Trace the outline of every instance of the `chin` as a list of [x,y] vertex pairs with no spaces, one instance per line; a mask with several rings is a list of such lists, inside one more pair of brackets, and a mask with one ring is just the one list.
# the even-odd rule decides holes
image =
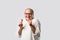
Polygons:
[[30,18],[26,18],[26,20],[30,20]]

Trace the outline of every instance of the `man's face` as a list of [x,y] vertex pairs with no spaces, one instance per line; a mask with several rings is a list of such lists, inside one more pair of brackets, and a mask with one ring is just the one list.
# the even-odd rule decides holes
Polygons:
[[31,10],[27,9],[26,11],[25,9],[25,19],[28,20],[32,19],[32,14]]

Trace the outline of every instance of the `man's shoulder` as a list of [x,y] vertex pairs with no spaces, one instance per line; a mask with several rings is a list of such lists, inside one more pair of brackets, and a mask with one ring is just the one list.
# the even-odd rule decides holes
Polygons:
[[34,22],[32,23],[36,23],[34,24],[39,23],[40,23],[39,19],[34,18],[32,21]]
[[33,21],[39,21],[39,19],[34,18]]

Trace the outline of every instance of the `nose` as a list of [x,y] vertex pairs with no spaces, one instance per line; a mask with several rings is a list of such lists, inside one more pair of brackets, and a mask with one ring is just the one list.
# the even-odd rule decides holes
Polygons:
[[27,15],[28,19],[30,16],[31,15]]

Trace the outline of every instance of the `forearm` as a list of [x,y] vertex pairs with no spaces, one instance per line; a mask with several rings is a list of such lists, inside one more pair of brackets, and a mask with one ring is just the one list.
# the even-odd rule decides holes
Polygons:
[[21,35],[22,31],[20,28],[18,31],[18,35]]
[[34,25],[30,24],[31,29],[34,34],[35,34],[36,28],[35,29]]
[[20,27],[18,31],[18,34],[21,35],[22,33],[22,31],[23,27],[18,26]]

